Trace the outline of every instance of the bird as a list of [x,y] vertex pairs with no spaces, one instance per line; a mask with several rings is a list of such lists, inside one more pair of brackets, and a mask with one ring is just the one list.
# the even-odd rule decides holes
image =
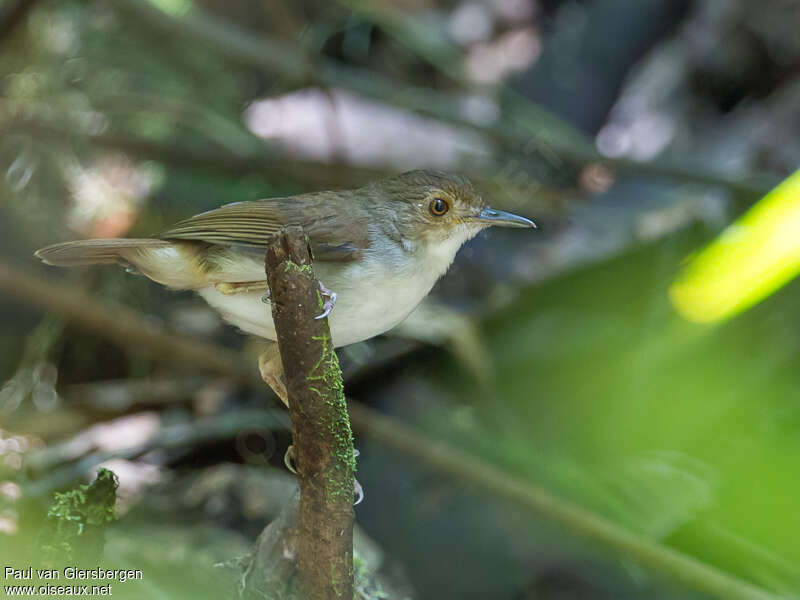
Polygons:
[[288,401],[271,313],[263,304],[270,301],[264,269],[264,252],[269,239],[287,225],[300,225],[309,238],[316,273],[325,302],[320,317],[328,317],[333,346],[341,347],[375,337],[397,326],[417,307],[452,263],[459,249],[483,229],[492,226],[536,228],[534,220],[490,207],[466,177],[434,170],[411,170],[355,189],[312,192],[293,196],[232,203],[187,218],[150,239],[116,238],[79,240],[49,246],[34,252],[45,264],[64,267],[117,263],[171,289],[195,291],[228,322],[244,332],[271,341],[259,360],[261,376],[287,406]]

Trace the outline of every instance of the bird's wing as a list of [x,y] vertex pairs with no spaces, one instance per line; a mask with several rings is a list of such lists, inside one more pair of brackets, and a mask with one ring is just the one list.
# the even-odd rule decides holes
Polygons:
[[301,225],[309,237],[315,259],[335,262],[355,260],[363,250],[369,247],[368,220],[367,214],[356,204],[343,195],[335,192],[320,193],[231,204],[193,216],[178,223],[158,236],[163,239],[195,240],[219,245],[264,248],[269,238],[287,225]]

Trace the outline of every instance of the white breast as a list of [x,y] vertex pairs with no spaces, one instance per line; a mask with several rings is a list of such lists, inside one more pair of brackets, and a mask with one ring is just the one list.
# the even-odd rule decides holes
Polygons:
[[[465,240],[475,234],[467,230],[464,235],[455,236],[425,251],[409,253],[397,248],[391,260],[387,260],[386,249],[373,249],[373,253],[367,252],[362,260],[350,263],[315,263],[315,274],[327,287],[338,294],[336,305],[328,319],[334,344],[338,347],[369,339],[394,327],[407,317],[427,294],[452,262],[456,253]],[[213,286],[198,290],[199,294],[229,322],[248,333],[271,340],[276,339],[270,306],[262,302],[263,293],[253,292],[227,296],[218,292]]]

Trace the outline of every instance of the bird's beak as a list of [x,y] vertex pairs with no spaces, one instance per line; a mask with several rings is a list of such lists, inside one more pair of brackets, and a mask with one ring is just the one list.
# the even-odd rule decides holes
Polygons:
[[532,220],[509,212],[493,209],[486,206],[475,218],[479,221],[489,225],[509,227],[536,228],[538,227]]

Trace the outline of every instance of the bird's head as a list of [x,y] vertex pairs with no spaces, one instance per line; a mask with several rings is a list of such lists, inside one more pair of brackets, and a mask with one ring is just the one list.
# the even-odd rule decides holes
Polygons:
[[490,207],[467,179],[459,176],[432,170],[414,170],[370,185],[370,192],[386,201],[381,203],[395,218],[399,232],[407,239],[422,245],[454,244],[458,247],[483,229],[492,226],[535,228],[535,223],[530,219]]

